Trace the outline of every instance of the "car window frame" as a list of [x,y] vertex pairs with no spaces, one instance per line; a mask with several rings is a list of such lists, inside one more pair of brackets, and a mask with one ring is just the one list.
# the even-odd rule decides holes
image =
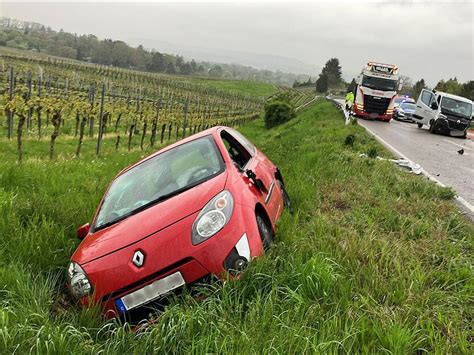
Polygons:
[[[219,133],[219,137],[223,142],[226,152],[229,156],[229,157],[234,164],[233,165],[241,171],[244,172],[246,168],[249,164],[254,159],[255,155],[250,152],[245,147],[235,136],[226,129],[222,129]],[[226,146],[225,146],[223,134],[228,136],[231,139],[226,139],[248,154],[249,157],[246,162],[242,167],[237,164],[232,158],[229,153]],[[256,147],[255,150],[256,152]]]
[[252,157],[256,155],[257,151],[257,149],[255,145],[251,142],[242,134],[234,129],[230,128],[232,129],[223,129],[226,131],[230,134],[231,134],[233,138],[239,142],[243,147],[245,149],[252,155]]

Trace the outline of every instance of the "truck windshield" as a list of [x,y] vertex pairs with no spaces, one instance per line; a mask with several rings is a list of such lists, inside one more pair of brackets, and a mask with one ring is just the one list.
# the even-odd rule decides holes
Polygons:
[[364,75],[363,78],[362,82],[362,86],[364,86],[373,89],[383,91],[394,91],[396,90],[397,82],[396,80],[392,80],[383,78],[368,76]]
[[467,102],[459,101],[453,98],[443,97],[441,103],[441,109],[442,113],[449,114],[466,118],[470,119],[472,114],[472,104]]
[[108,190],[104,198],[97,217],[94,229],[96,230],[104,228],[126,218],[166,199],[178,194],[215,176],[224,170],[224,162],[212,137],[208,136],[178,146],[149,159],[132,168],[116,178]]

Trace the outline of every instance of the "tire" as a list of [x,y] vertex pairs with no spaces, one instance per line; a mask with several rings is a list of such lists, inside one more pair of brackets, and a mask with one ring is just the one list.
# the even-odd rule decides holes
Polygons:
[[429,128],[429,132],[435,134],[436,132],[436,122],[432,120],[430,123]]
[[273,231],[266,218],[261,215],[262,214],[257,213],[256,218],[256,220],[260,236],[263,246],[264,250],[268,250],[272,243],[273,243],[274,237]]
[[417,127],[420,128],[424,127],[423,126],[423,124],[419,123],[417,123]]

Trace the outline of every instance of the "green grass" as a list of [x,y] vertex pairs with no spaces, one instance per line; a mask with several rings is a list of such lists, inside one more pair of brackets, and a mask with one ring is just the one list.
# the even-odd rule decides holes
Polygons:
[[472,353],[473,293],[473,225],[464,218],[451,201],[452,192],[406,172],[387,162],[357,156],[369,152],[389,156],[360,126],[345,126],[339,112],[329,102],[323,101],[309,107],[288,123],[271,130],[266,130],[261,119],[240,129],[282,168],[295,208],[294,215],[284,214],[279,224],[277,243],[266,255],[255,262],[240,280],[217,283],[201,290],[206,297],[195,299],[187,293],[174,299],[164,311],[158,313],[156,323],[136,333],[116,323],[102,320],[95,309],[83,310],[67,307],[64,294],[65,266],[70,255],[78,243],[74,231],[76,226],[90,219],[96,205],[108,182],[120,169],[143,155],[142,151],[115,154],[105,152],[101,159],[86,155],[79,159],[69,159],[67,144],[62,157],[53,162],[31,158],[18,165],[13,159],[6,159],[9,144],[1,141],[0,189],[0,353],[120,353],[124,354],[163,353],[361,353],[387,352],[401,354],[425,351],[441,353]]
[[277,92],[277,87],[273,84],[260,82],[244,81],[231,80],[211,79],[205,79],[193,78],[193,81],[198,82],[204,85],[215,88],[223,90],[228,90],[240,93],[252,95],[252,96],[265,97],[269,96]]

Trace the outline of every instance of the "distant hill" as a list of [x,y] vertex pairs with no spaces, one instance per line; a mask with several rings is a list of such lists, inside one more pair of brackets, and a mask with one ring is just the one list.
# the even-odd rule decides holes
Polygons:
[[173,48],[162,43],[162,47],[153,44],[151,40],[145,40],[143,44],[136,40],[129,40],[129,43],[136,44],[136,48],[121,40],[101,39],[94,35],[79,35],[66,32],[62,30],[56,31],[45,25],[2,17],[0,21],[0,45],[12,48],[46,53],[51,55],[100,64],[140,70],[144,71],[224,79],[259,81],[291,86],[295,80],[303,81],[308,79],[309,74],[293,74],[279,70],[275,72],[275,68],[286,68],[290,70],[310,72],[310,66],[296,60],[281,57],[256,55],[234,51],[221,52],[203,49],[199,51],[195,48],[180,51],[179,54],[170,54],[166,52],[176,53]]

